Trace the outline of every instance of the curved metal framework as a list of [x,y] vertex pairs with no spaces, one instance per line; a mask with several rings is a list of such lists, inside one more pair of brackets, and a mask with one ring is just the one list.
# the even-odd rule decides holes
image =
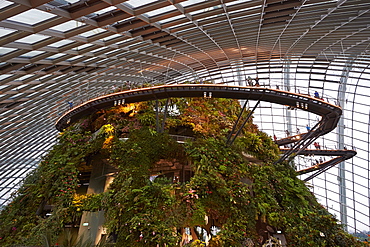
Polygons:
[[[259,79],[261,85],[271,88],[278,87],[285,91],[312,95],[316,91],[327,101],[341,106],[343,110],[342,120],[338,122],[339,128],[315,139],[328,149],[343,150],[344,146],[357,148],[355,157],[319,175],[311,180],[313,192],[332,213],[343,215],[342,220],[353,231],[370,230],[370,136],[369,119],[370,48],[370,1],[363,0],[159,0],[2,0],[0,4],[0,182],[0,206],[8,203],[11,194],[25,175],[36,166],[41,156],[53,145],[57,132],[53,126],[55,122],[68,108],[68,102],[78,104],[108,93],[114,86],[126,89],[166,84],[207,81],[212,83],[244,86],[248,76]],[[289,110],[286,106],[278,106],[262,101],[254,111],[254,120],[264,132],[284,138],[286,129],[297,134],[308,124],[313,128],[317,123],[316,116],[304,111]],[[300,170],[307,168],[306,164],[311,164],[310,156],[298,156],[295,161]]]

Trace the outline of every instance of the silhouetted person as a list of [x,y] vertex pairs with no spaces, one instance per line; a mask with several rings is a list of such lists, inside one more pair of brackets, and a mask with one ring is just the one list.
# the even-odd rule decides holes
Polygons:
[[255,79],[256,84],[255,82],[255,86],[259,87],[260,86],[259,82],[259,78],[257,76]]

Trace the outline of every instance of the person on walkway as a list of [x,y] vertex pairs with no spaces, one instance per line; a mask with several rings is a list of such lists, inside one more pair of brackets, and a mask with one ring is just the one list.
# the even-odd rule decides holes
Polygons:
[[290,134],[289,130],[284,131],[286,132],[287,137],[291,136],[290,135]]
[[255,79],[256,84],[255,82],[255,86],[259,87],[260,86],[259,82],[259,78],[257,76]]
[[316,98],[320,98],[319,95],[319,94],[316,90],[314,93],[314,97]]
[[253,86],[252,79],[249,75],[247,81],[249,86]]
[[307,131],[310,131],[311,128],[307,125],[306,126]]
[[69,109],[72,109],[73,107],[73,102],[71,102],[67,101],[67,102],[69,105]]
[[275,134],[273,136],[274,141],[277,141],[277,138]]

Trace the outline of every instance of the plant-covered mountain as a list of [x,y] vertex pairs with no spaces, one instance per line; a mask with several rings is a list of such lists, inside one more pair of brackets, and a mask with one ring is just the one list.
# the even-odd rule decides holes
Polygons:
[[[107,245],[124,246],[203,246],[285,246],[365,246],[343,230],[336,220],[317,202],[289,164],[272,165],[279,155],[278,146],[249,119],[238,137],[230,133],[241,109],[237,100],[200,98],[194,99],[182,98],[155,102],[148,102],[119,106],[97,112],[60,133],[58,144],[44,157],[37,169],[28,176],[10,204],[0,213],[0,246],[25,245],[40,245],[44,236],[49,233],[53,243],[62,243],[61,233],[67,228],[76,236],[97,242],[101,238],[107,239]],[[235,139],[231,146],[225,144],[228,138]],[[249,112],[245,111],[240,118],[245,119]]]

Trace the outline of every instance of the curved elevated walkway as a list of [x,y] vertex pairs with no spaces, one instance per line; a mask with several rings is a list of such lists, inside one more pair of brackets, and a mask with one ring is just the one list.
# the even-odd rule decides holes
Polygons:
[[[336,127],[342,113],[341,108],[317,98],[282,90],[251,86],[244,87],[215,84],[177,84],[175,85],[165,85],[131,90],[113,93],[92,99],[68,111],[58,119],[55,125],[58,130],[61,131],[81,118],[89,115],[100,110],[109,108],[120,104],[131,103],[153,100],[183,97],[229,98],[243,100],[253,100],[262,101],[284,105],[313,113],[321,116],[321,120],[306,133],[281,139],[276,141],[279,146],[294,143],[291,149],[282,149],[283,155],[276,163],[299,154],[304,154],[308,152],[314,153],[322,150],[316,150],[310,151],[306,149],[309,145],[319,137],[331,131]],[[323,171],[344,160],[355,156],[348,151],[341,154],[338,149],[337,151],[339,158],[330,162],[326,162],[298,172],[299,174],[303,174],[314,171]],[[326,150],[328,154],[331,150]],[[326,155],[321,153],[317,155]]]
[[274,89],[250,86],[246,87],[236,86],[232,86],[217,84],[177,84],[175,85],[167,85],[123,91],[102,96],[88,101],[68,111],[58,119],[55,125],[58,130],[61,131],[81,118],[100,110],[112,107],[118,104],[127,103],[132,103],[160,99],[183,97],[203,97],[207,94],[207,97],[259,100],[284,105],[310,112],[321,116],[322,120],[319,127],[314,133],[321,135],[328,133],[335,128],[342,113],[342,108],[316,98],[291,92]]
[[[302,170],[297,171],[298,175],[301,175],[313,172],[314,173],[304,179],[302,180],[307,181],[315,177],[341,162],[351,158],[355,156],[358,153],[354,150],[345,150],[347,149],[339,150],[316,149],[305,149],[299,154],[304,155],[308,155],[331,156],[338,156],[323,162],[317,163],[317,164]],[[283,153],[289,151],[289,149],[283,148],[280,149]]]

